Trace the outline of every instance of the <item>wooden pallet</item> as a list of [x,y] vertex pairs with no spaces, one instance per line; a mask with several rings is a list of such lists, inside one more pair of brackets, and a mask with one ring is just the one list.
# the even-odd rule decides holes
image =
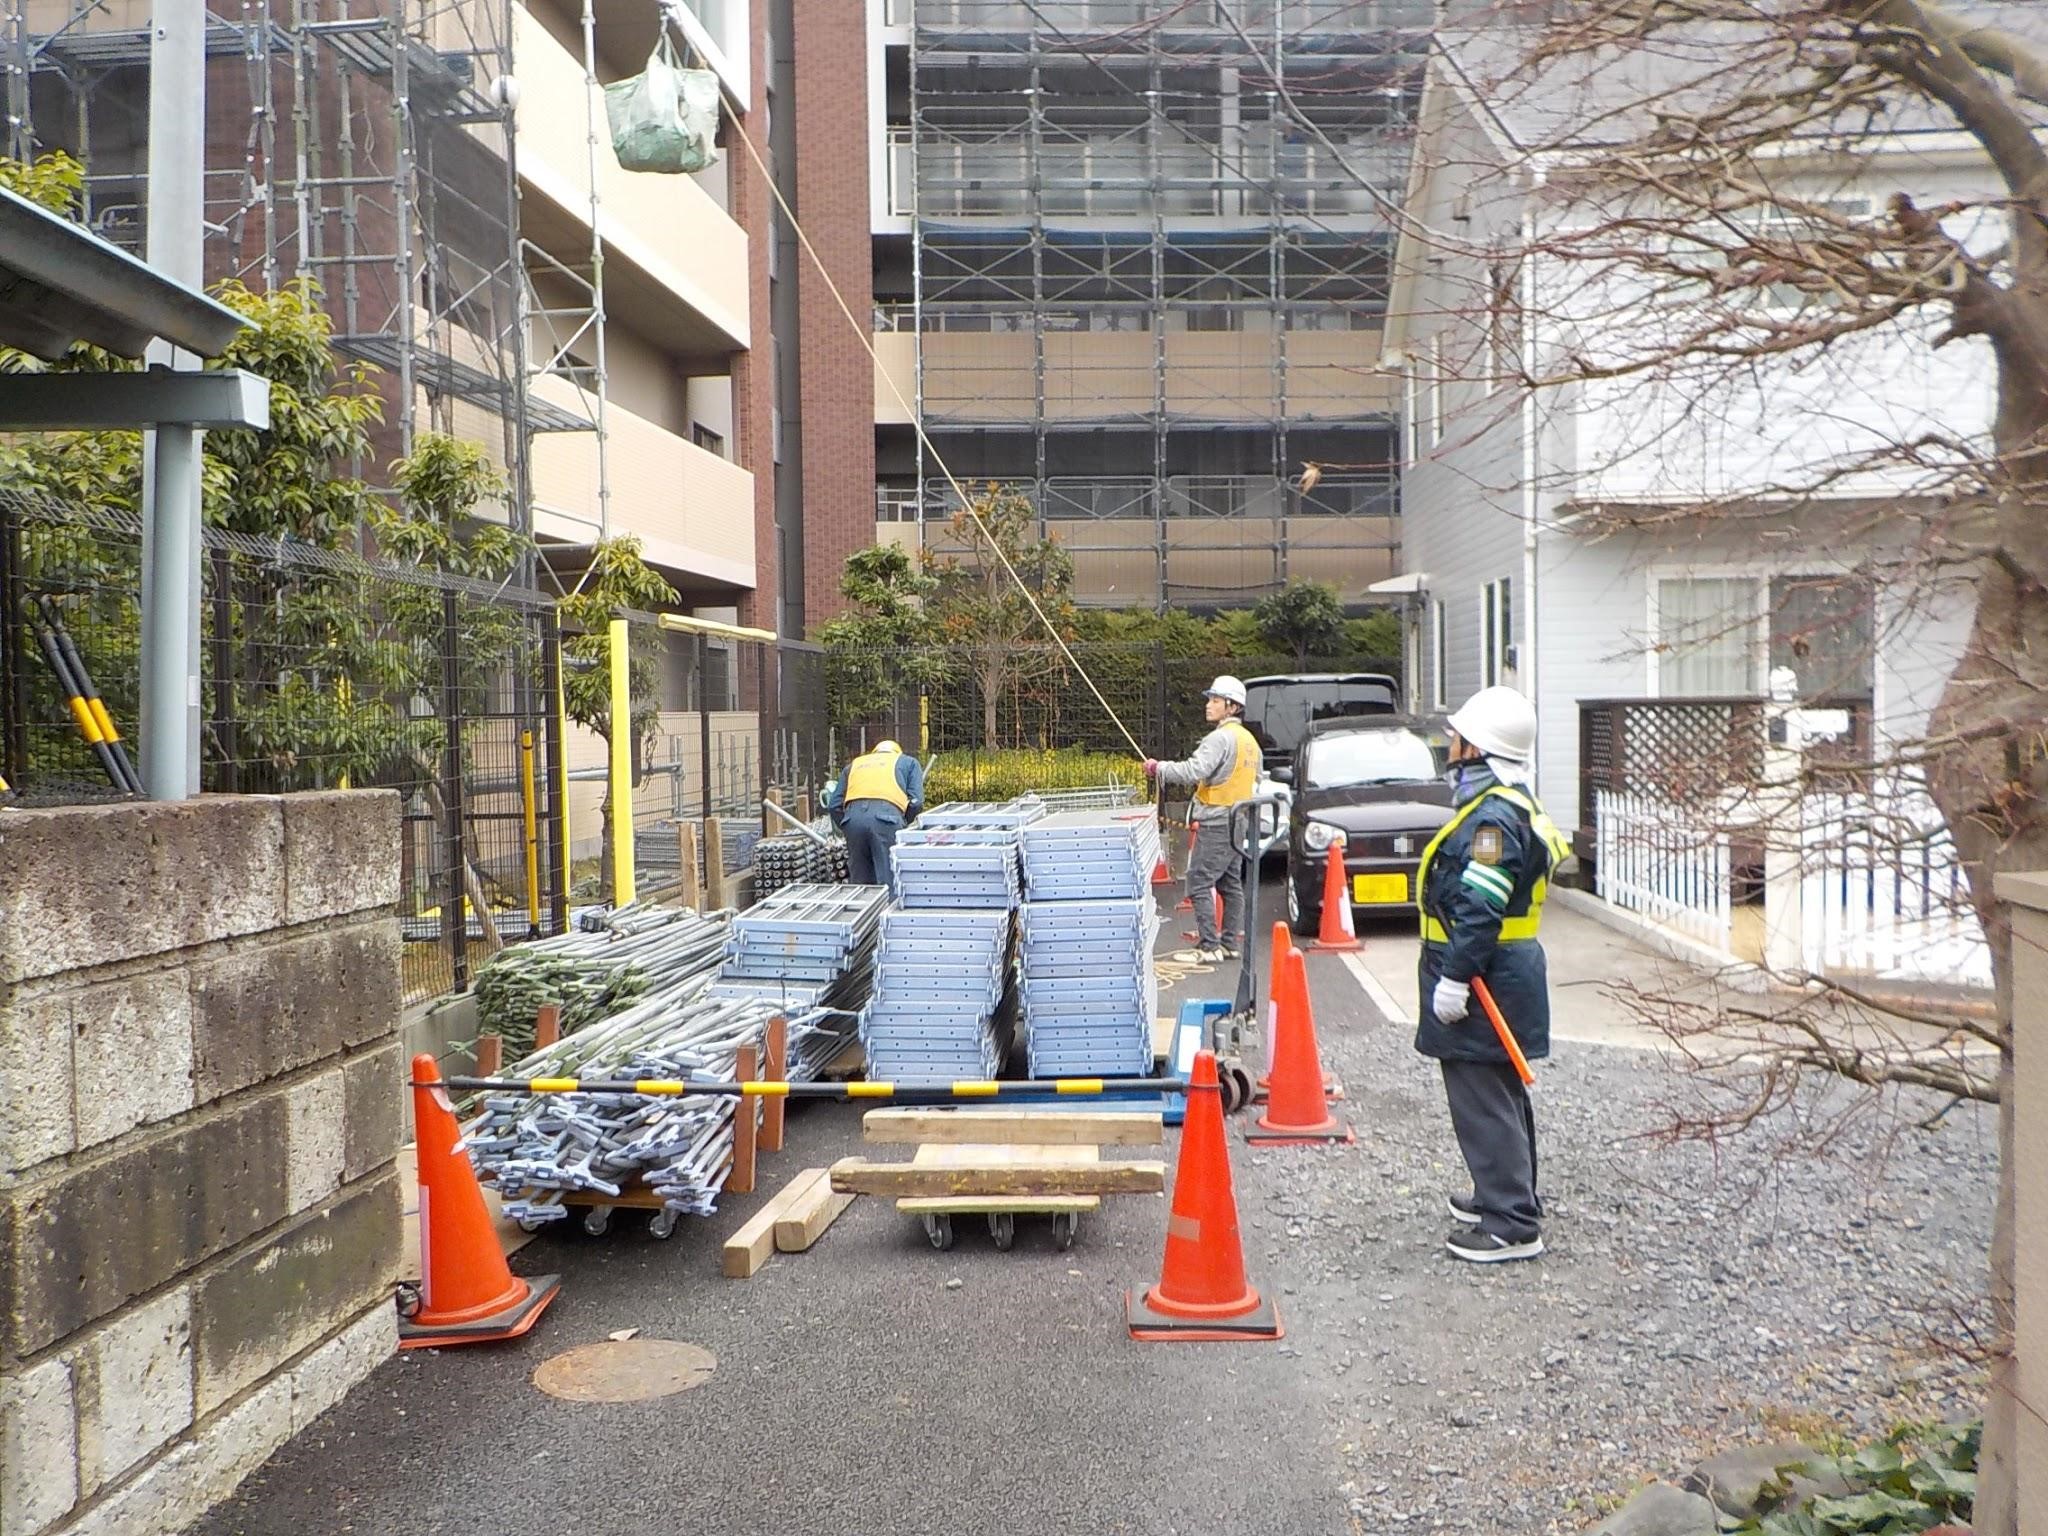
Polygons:
[[848,1157],[832,1166],[830,1181],[833,1190],[896,1196],[897,1210],[919,1217],[933,1246],[944,1250],[952,1245],[954,1215],[985,1215],[998,1248],[1009,1248],[1014,1240],[1014,1218],[1020,1214],[1051,1214],[1057,1247],[1070,1247],[1080,1214],[1099,1209],[1104,1194],[1157,1192],[1165,1189],[1162,1161],[1104,1161],[1100,1153],[1104,1145],[1159,1145],[1164,1137],[1159,1113],[1010,1109],[976,1110],[876,1109],[863,1118],[868,1142],[916,1145],[910,1163],[884,1162]]

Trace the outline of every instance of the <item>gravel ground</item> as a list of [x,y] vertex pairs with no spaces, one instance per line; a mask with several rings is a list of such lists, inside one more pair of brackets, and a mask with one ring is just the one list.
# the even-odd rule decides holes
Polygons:
[[1979,1375],[1953,1352],[1983,1320],[1980,1302],[1996,1178],[1995,1112],[1959,1105],[1928,1131],[1917,1128],[1943,1101],[1909,1094],[1879,1105],[1841,1085],[1813,1084],[1742,1134],[1711,1146],[1659,1136],[1717,1090],[1651,1052],[1567,1046],[1538,1072],[1539,1133],[1549,1252],[1540,1263],[1480,1269],[1446,1259],[1444,1201],[1461,1173],[1434,1067],[1411,1053],[1406,1032],[1381,1023],[1336,962],[1311,961],[1325,1048],[1346,1082],[1361,1141],[1356,1153],[1252,1153],[1247,1243],[1253,1264],[1288,1277],[1306,1367],[1324,1376],[1353,1531],[1576,1532],[1647,1477],[1672,1477],[1725,1444],[1774,1435],[1875,1434],[1908,1417],[1967,1417],[1979,1412]]

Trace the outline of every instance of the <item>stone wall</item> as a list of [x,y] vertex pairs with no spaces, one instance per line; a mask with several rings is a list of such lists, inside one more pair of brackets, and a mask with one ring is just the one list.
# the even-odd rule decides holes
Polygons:
[[0,1536],[119,1536],[177,1531],[372,1370],[396,1345],[391,1289],[400,1248],[399,879],[399,809],[395,794],[366,791],[0,812]]

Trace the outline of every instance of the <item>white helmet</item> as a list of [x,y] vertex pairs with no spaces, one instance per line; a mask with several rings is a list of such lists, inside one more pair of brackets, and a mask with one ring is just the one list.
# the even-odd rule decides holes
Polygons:
[[1515,763],[1526,763],[1532,755],[1536,731],[1536,714],[1530,701],[1517,690],[1504,686],[1489,686],[1472,695],[1447,721],[1458,735],[1485,756],[1502,758]]
[[899,744],[891,739],[884,739],[876,744],[872,750],[873,754],[894,755],[901,755],[902,749]]
[[1235,704],[1241,708],[1245,706],[1247,697],[1244,683],[1234,676],[1223,675],[1216,677],[1205,693],[1205,697],[1218,697]]

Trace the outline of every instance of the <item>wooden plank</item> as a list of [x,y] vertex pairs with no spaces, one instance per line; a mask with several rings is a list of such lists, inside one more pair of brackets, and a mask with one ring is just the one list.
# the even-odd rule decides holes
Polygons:
[[[735,1109],[735,1131],[732,1167],[725,1188],[734,1193],[750,1193],[755,1185],[760,1100],[742,1096]],[[737,1080],[744,1082],[757,1080],[758,1062],[757,1048],[751,1044],[739,1046],[736,1057]]]
[[545,1003],[538,1006],[535,1024],[535,1044],[537,1049],[557,1043],[560,1038],[561,1008],[559,1004]]
[[679,843],[679,874],[683,905],[701,911],[705,905],[701,883],[699,851],[699,830],[696,823],[680,819],[677,823]]
[[864,1139],[870,1143],[891,1144],[949,1143],[987,1145],[1009,1144],[1052,1145],[1162,1145],[1163,1125],[1160,1113],[1083,1110],[1005,1110],[977,1111],[936,1108],[885,1108],[870,1110],[863,1119]]
[[1049,1161],[990,1163],[979,1166],[947,1166],[942,1164],[878,1163],[847,1157],[832,1165],[831,1181],[834,1191],[887,1196],[939,1197],[1151,1193],[1165,1189],[1165,1165],[1160,1161],[1078,1163]]
[[[768,1022],[766,1033],[766,1060],[764,1078],[769,1081],[783,1081],[787,1074],[787,1020],[777,1015]],[[778,1096],[764,1100],[759,1145],[761,1151],[773,1153],[783,1151],[786,1101]]]
[[775,1247],[782,1252],[807,1251],[854,1201],[854,1195],[835,1192],[830,1186],[828,1169],[808,1169],[793,1182],[809,1181],[775,1225]]
[[703,872],[707,910],[723,910],[728,904],[728,884],[724,858],[724,842],[722,820],[715,816],[704,821]]
[[911,1163],[919,1167],[981,1168],[1022,1164],[1045,1163],[1084,1165],[1100,1161],[1100,1148],[1092,1144],[1049,1145],[1022,1143],[1004,1145],[928,1143],[918,1146]]
[[475,1055],[477,1076],[494,1077],[503,1069],[502,1037],[494,1032],[482,1032],[477,1038]]
[[774,1248],[776,1225],[805,1191],[817,1185],[824,1176],[821,1170],[807,1169],[797,1175],[772,1197],[724,1243],[722,1253],[722,1272],[728,1278],[748,1278],[763,1265]]

